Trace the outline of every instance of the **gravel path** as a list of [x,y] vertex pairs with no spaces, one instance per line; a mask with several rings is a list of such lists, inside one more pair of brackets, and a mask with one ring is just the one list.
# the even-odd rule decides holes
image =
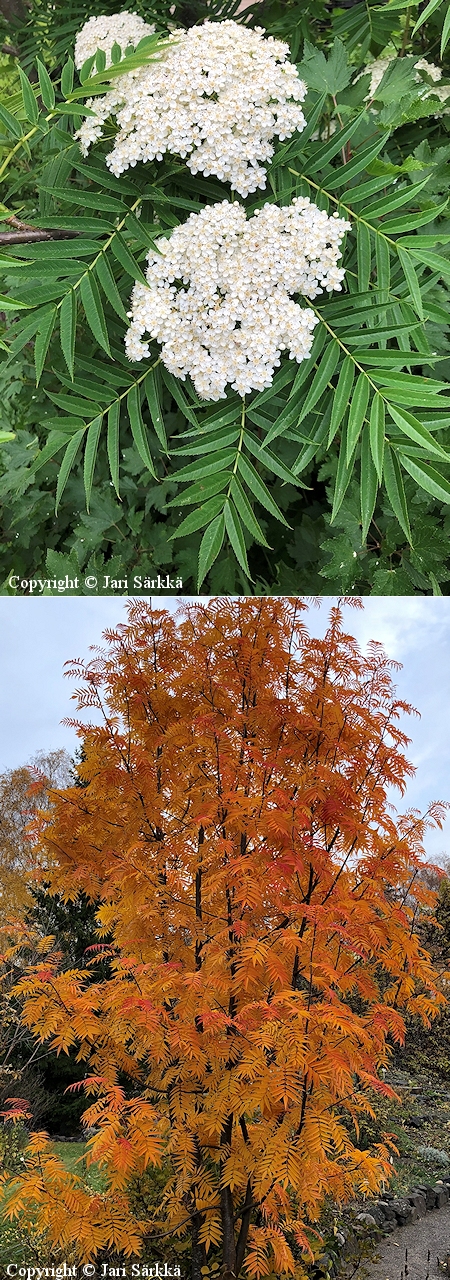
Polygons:
[[[389,1235],[378,1242],[374,1256],[375,1261],[363,1260],[354,1276],[354,1280],[401,1280],[403,1271],[403,1280],[426,1280],[427,1274],[430,1280],[445,1280],[445,1275],[450,1276],[450,1264],[448,1269],[442,1267],[442,1263],[450,1252],[450,1203],[434,1212],[428,1212],[418,1221],[397,1229]],[[405,1250],[407,1250],[407,1268],[405,1274]],[[430,1251],[429,1261],[426,1260]]]

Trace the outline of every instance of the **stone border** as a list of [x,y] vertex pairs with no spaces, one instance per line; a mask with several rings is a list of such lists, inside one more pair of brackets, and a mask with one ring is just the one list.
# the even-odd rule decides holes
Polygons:
[[381,1229],[383,1236],[396,1228],[418,1220],[428,1211],[442,1207],[450,1202],[450,1176],[438,1180],[435,1184],[418,1184],[401,1198],[397,1197],[391,1192],[386,1192],[383,1198],[372,1202],[356,1215],[354,1222],[366,1228],[377,1228]]
[[450,1203],[450,1175],[430,1184],[421,1183],[414,1186],[402,1197],[396,1197],[393,1192],[386,1191],[383,1197],[375,1201],[370,1201],[353,1212],[351,1220],[338,1230],[335,1235],[336,1252],[333,1248],[333,1257],[328,1251],[326,1243],[323,1251],[316,1260],[311,1274],[312,1280],[323,1280],[323,1276],[336,1277],[361,1244],[372,1236],[378,1239],[407,1224],[417,1222],[429,1211],[441,1208]]

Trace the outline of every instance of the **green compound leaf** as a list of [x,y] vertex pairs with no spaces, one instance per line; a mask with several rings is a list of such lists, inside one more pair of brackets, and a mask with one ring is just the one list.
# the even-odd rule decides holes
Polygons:
[[[349,141],[360,126],[363,116],[359,115],[350,124],[343,128],[336,131],[333,135],[332,141],[328,142],[317,151],[308,165],[308,175],[313,176],[318,175],[321,171],[338,153],[347,141]],[[347,184],[349,166],[345,166],[345,172],[343,176],[343,183]]]
[[[411,203],[416,195],[429,183],[429,174],[425,179],[411,187],[409,184],[399,191],[395,191],[388,196],[383,196],[380,200],[376,201],[364,210],[364,215],[366,219],[377,219],[390,213],[407,203]],[[383,230],[383,223],[381,226],[381,233]]]
[[128,393],[127,400],[127,407],[133,438],[139,454],[145,465],[152,475],[156,478],[156,474],[148,443],[146,431],[142,418],[139,387],[135,384]]
[[410,544],[412,544],[412,539],[406,498],[401,471],[397,457],[393,449],[386,442],[384,457],[383,473],[387,494],[393,511]]
[[146,376],[144,384],[146,395],[153,427],[163,449],[167,452],[167,438],[161,404],[160,393],[160,381],[158,376],[159,370],[152,369]]
[[430,223],[442,213],[447,207],[448,201],[446,200],[439,205],[433,207],[421,213],[406,215],[400,219],[396,219],[383,223],[383,233],[389,236],[396,234],[402,235],[410,231]]
[[161,369],[162,376],[165,383],[179,407],[189,422],[198,430],[200,430],[199,422],[192,406],[188,400],[179,381],[162,364]]
[[67,445],[62,462],[58,478],[56,494],[56,500],[55,511],[58,511],[59,505],[82,441],[84,437],[86,428],[84,427],[75,433]]
[[358,285],[360,292],[368,291],[371,274],[372,249],[370,232],[365,223],[361,222],[357,228],[357,253],[358,275]]
[[36,61],[38,72],[40,91],[41,97],[45,107],[50,111],[55,107],[55,91],[51,80],[45,67],[38,57]]
[[210,476],[193,485],[175,498],[168,502],[168,508],[175,506],[190,505],[197,503],[202,503],[210,497],[228,488],[232,477],[230,472],[222,473]]
[[419,485],[420,487],[443,503],[450,503],[450,483],[439,473],[432,467],[415,459],[414,460],[407,455],[401,452],[401,459],[402,465]]
[[109,409],[108,414],[107,437],[107,451],[111,477],[117,495],[120,500],[119,485],[119,434],[120,412],[120,401],[116,399]]
[[[16,311],[21,310],[28,309],[28,304],[22,302],[6,296],[0,295],[0,308],[5,311],[8,310]],[[31,336],[33,335],[36,330],[36,324],[33,329],[31,325],[30,325],[26,332],[30,332]],[[26,336],[25,343],[28,339]],[[15,347],[17,351],[19,348]]]
[[238,514],[231,500],[227,498],[224,509],[225,527],[232,547],[238,561],[246,576],[251,579],[248,563],[246,547],[242,528]]
[[22,127],[5,105],[0,103],[0,121],[12,136],[17,139],[21,139],[23,135]]
[[19,71],[24,109],[26,117],[30,124],[36,125],[39,119],[39,110],[34,92],[30,82],[20,66]]
[[334,394],[328,438],[328,447],[330,446],[338,430],[349,402],[354,380],[356,370],[354,361],[350,356],[346,356],[342,364],[336,389]]
[[370,387],[369,380],[365,374],[361,373],[357,380],[350,406],[347,431],[347,464],[348,466],[355,450],[364,421],[369,401]]
[[424,319],[423,303],[417,274],[409,252],[397,244],[397,254],[402,267],[412,303],[420,320]]
[[335,486],[333,498],[333,505],[331,517],[332,524],[339,511],[352,476],[353,464],[353,454],[348,462],[347,433],[347,426],[345,422],[342,432]]
[[374,464],[371,451],[369,427],[367,423],[363,430],[361,445],[361,506],[362,540],[365,542],[374,511],[378,488],[378,479],[377,470]]
[[385,134],[374,143],[356,153],[355,157],[339,170],[335,170],[330,178],[327,175],[326,185],[332,191],[339,189],[341,187],[347,187],[350,181],[369,165],[379,154],[384,147],[389,137],[389,134]]
[[174,533],[170,535],[169,541],[193,533],[204,527],[217,515],[223,512],[225,500],[222,495],[217,495],[210,499],[188,515]]
[[268,548],[269,545],[256,518],[243,488],[237,476],[233,475],[229,488],[230,497],[234,500],[235,506],[243,522],[248,530],[255,540]]
[[441,39],[440,52],[440,56],[442,60],[442,58],[447,45],[450,39],[450,7],[448,7],[446,15],[444,21]]
[[35,359],[36,385],[39,385],[48,349],[52,335],[57,314],[56,307],[55,307],[43,317],[36,336],[34,354]]
[[84,457],[84,482],[86,502],[86,507],[89,512],[90,499],[92,488],[93,478],[103,418],[103,416],[98,416],[90,425],[88,429]]
[[412,31],[411,36],[413,37],[424,23],[425,23],[434,11],[438,8],[441,3],[441,0],[429,0],[429,3],[428,3],[418,19]]
[[128,320],[124,306],[121,298],[109,263],[104,253],[102,253],[97,262],[94,269],[97,279],[107,299],[120,319],[126,324],[128,324]]
[[238,469],[243,480],[256,497],[263,507],[273,515],[279,521],[288,528],[290,527],[279,508],[271,496],[266,486],[250,461],[240,454],[238,464]]
[[423,424],[414,416],[405,410],[400,410],[389,403],[388,408],[389,413],[393,420],[403,433],[409,437],[413,442],[422,446],[426,454],[450,464],[450,454],[444,449],[439,444]]
[[111,250],[117,260],[127,273],[134,281],[138,280],[145,285],[147,285],[146,279],[141,269],[128,248],[125,241],[120,233],[116,232],[111,242]]
[[80,282],[80,293],[87,321],[92,332],[97,341],[107,354],[111,355],[108,332],[101,297],[95,279],[92,275],[84,274]]
[[369,433],[371,454],[380,485],[382,483],[383,475],[383,466],[385,439],[385,407],[383,398],[380,393],[376,393],[372,401]]
[[77,303],[75,291],[72,289],[65,297],[62,302],[60,310],[60,337],[61,347],[67,366],[70,375],[73,380],[74,373],[74,361],[76,330],[77,310]]
[[297,418],[297,427],[302,422],[309,412],[313,409],[329,382],[338,364],[340,353],[340,348],[338,343],[334,338],[329,343],[322,358]]
[[219,554],[224,540],[225,530],[225,519],[223,514],[216,517],[208,527],[203,536],[199,552],[197,589],[199,590],[209,570]]

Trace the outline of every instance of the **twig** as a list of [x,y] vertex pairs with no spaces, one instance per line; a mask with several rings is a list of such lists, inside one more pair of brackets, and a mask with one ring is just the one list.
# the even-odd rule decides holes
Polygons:
[[21,229],[10,232],[0,233],[0,246],[5,246],[11,244],[30,243],[62,239],[77,238],[78,232],[59,230],[49,231],[25,226]]
[[405,23],[401,47],[399,55],[401,57],[405,56],[406,51],[406,47],[409,39],[410,34],[411,14],[411,8],[407,6],[405,18]]

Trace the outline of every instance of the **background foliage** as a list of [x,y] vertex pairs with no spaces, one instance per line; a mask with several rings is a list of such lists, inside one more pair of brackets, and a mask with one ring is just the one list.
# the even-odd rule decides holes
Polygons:
[[[285,358],[270,390],[249,397],[244,407],[235,393],[219,404],[200,403],[191,385],[173,379],[159,362],[128,364],[122,349],[132,281],[141,277],[152,241],[207,203],[230,197],[228,188],[213,178],[193,178],[183,164],[169,157],[114,179],[104,165],[105,140],[83,161],[72,137],[88,87],[72,90],[70,54],[75,33],[89,12],[115,12],[117,1],[63,6],[32,0],[24,17],[9,25],[23,68],[21,92],[1,104],[0,170],[5,221],[11,217],[67,238],[35,244],[0,245],[4,295],[15,300],[5,312],[0,429],[16,434],[3,445],[0,484],[3,511],[0,574],[4,591],[9,573],[52,578],[92,573],[118,578],[148,570],[182,576],[185,589],[253,593],[304,591],[374,594],[448,593],[450,472],[447,359],[450,220],[447,216],[450,122],[443,89],[449,76],[450,9],[447,3],[330,5],[266,0],[238,16],[288,40],[308,87],[306,131],[277,147],[265,191],[244,201],[249,212],[269,199],[284,204],[300,193],[352,222],[344,252],[345,292],[320,296],[313,305],[319,317],[311,358],[298,366]],[[205,17],[235,17],[238,1],[171,5],[158,1],[132,6],[164,32],[170,19],[188,25]],[[381,56],[393,59],[370,102],[368,63]],[[424,58],[444,69],[439,85],[416,62]]]

